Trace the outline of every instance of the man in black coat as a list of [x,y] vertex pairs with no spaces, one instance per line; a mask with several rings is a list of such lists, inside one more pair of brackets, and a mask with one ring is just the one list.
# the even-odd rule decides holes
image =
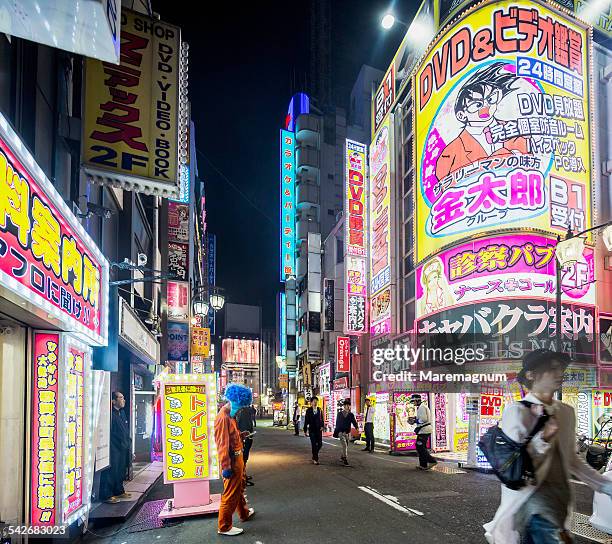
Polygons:
[[322,412],[318,407],[318,399],[315,395],[311,400],[311,406],[306,411],[304,427],[304,434],[310,437],[312,452],[312,460],[314,465],[319,465],[319,459],[318,455],[322,445],[322,433],[324,425]]
[[131,449],[130,427],[124,411],[125,403],[124,395],[118,391],[114,391],[112,395],[110,446],[110,466],[107,477],[107,494],[110,495],[105,502],[116,503],[121,498],[131,498],[130,494],[125,492],[123,484],[126,477],[130,459]]

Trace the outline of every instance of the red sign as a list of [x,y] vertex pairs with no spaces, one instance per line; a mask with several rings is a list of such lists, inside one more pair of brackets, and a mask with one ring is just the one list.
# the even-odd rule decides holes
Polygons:
[[336,391],[346,389],[348,388],[348,377],[342,377],[344,378],[340,378],[333,381],[333,390]]
[[[12,131],[3,126],[0,135],[0,284],[64,322],[66,329],[82,333],[98,344],[106,344],[106,313],[107,302],[105,287],[108,280],[108,264],[98,249]],[[19,145],[5,137],[10,133]]]
[[58,424],[57,420],[58,408],[58,376],[59,334],[35,333],[33,358],[32,423],[31,448],[31,525],[36,526],[51,526],[56,525],[56,488],[57,444]]
[[346,372],[350,372],[350,338],[348,337],[338,336],[336,343],[336,373]]

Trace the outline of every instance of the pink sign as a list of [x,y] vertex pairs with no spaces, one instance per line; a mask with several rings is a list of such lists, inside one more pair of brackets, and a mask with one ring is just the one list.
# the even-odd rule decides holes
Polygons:
[[180,282],[168,281],[167,286],[168,316],[169,320],[180,320],[184,321],[189,319],[189,284],[186,282]]
[[[485,238],[456,246],[425,261],[416,271],[417,318],[453,307],[475,302],[504,299],[537,298],[554,299],[556,295],[556,267],[555,252],[556,240],[552,237],[530,234],[513,234]],[[565,302],[579,301],[586,304],[595,304],[594,271],[594,250],[586,246],[581,260],[564,268],[562,272],[563,298]]]

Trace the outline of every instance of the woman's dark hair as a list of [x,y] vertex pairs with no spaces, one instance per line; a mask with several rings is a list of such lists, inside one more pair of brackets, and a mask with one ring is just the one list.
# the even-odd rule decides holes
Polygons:
[[350,400],[349,399],[345,399],[343,402],[343,406],[347,406],[346,405],[350,406],[351,404]]
[[311,399],[311,402],[316,400],[317,401],[319,400],[317,396],[313,396]]

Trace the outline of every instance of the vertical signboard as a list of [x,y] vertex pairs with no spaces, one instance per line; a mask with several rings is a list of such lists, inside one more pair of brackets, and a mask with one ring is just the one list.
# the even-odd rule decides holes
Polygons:
[[[208,285],[213,287],[216,283],[216,234],[206,233],[207,243],[207,269]],[[208,316],[208,328],[213,336],[215,333],[215,309],[210,306]]]
[[338,336],[336,340],[336,373],[341,373],[350,372],[350,338],[345,336]]
[[56,498],[57,483],[56,474],[58,447],[58,425],[57,416],[60,402],[58,396],[59,334],[54,333],[34,333],[32,405],[31,466],[31,525],[36,526],[52,526],[60,524],[56,517],[57,506]]
[[280,175],[281,197],[281,208],[280,212],[281,222],[281,281],[285,281],[287,277],[296,275],[295,251],[296,236],[295,227],[295,149],[295,137],[294,133],[281,129],[280,134],[281,141],[280,148]]
[[174,361],[188,361],[189,353],[189,325],[185,323],[169,322],[167,327],[168,331],[168,359]]
[[216,374],[211,374],[182,375],[176,382],[170,379],[163,382],[162,389],[163,424],[164,480],[166,484],[171,483],[213,479],[218,477],[218,459],[213,437],[216,397]]
[[324,292],[323,296],[324,308],[324,322],[323,331],[333,331],[335,327],[335,279],[324,278]]
[[167,288],[168,319],[175,320],[185,321],[189,319],[189,284],[186,282],[181,282],[167,281]]
[[395,66],[392,64],[387,71],[378,89],[374,98],[373,119],[372,128],[374,133],[376,132],[385,120],[395,100]]
[[210,356],[210,328],[191,326],[191,357],[202,357],[206,358]]
[[287,318],[286,295],[284,292],[281,292],[279,298],[279,352],[282,357],[286,356],[287,348]]
[[392,126],[389,115],[382,124],[374,137],[370,150],[370,195],[369,199],[370,265],[370,333],[374,335],[385,334],[391,332],[391,188],[391,164]]
[[345,280],[346,288],[344,329],[346,333],[359,335],[367,332],[366,314],[367,292],[367,257],[368,237],[367,228],[368,206],[367,153],[367,146],[347,139],[345,151],[346,170],[345,203]]

